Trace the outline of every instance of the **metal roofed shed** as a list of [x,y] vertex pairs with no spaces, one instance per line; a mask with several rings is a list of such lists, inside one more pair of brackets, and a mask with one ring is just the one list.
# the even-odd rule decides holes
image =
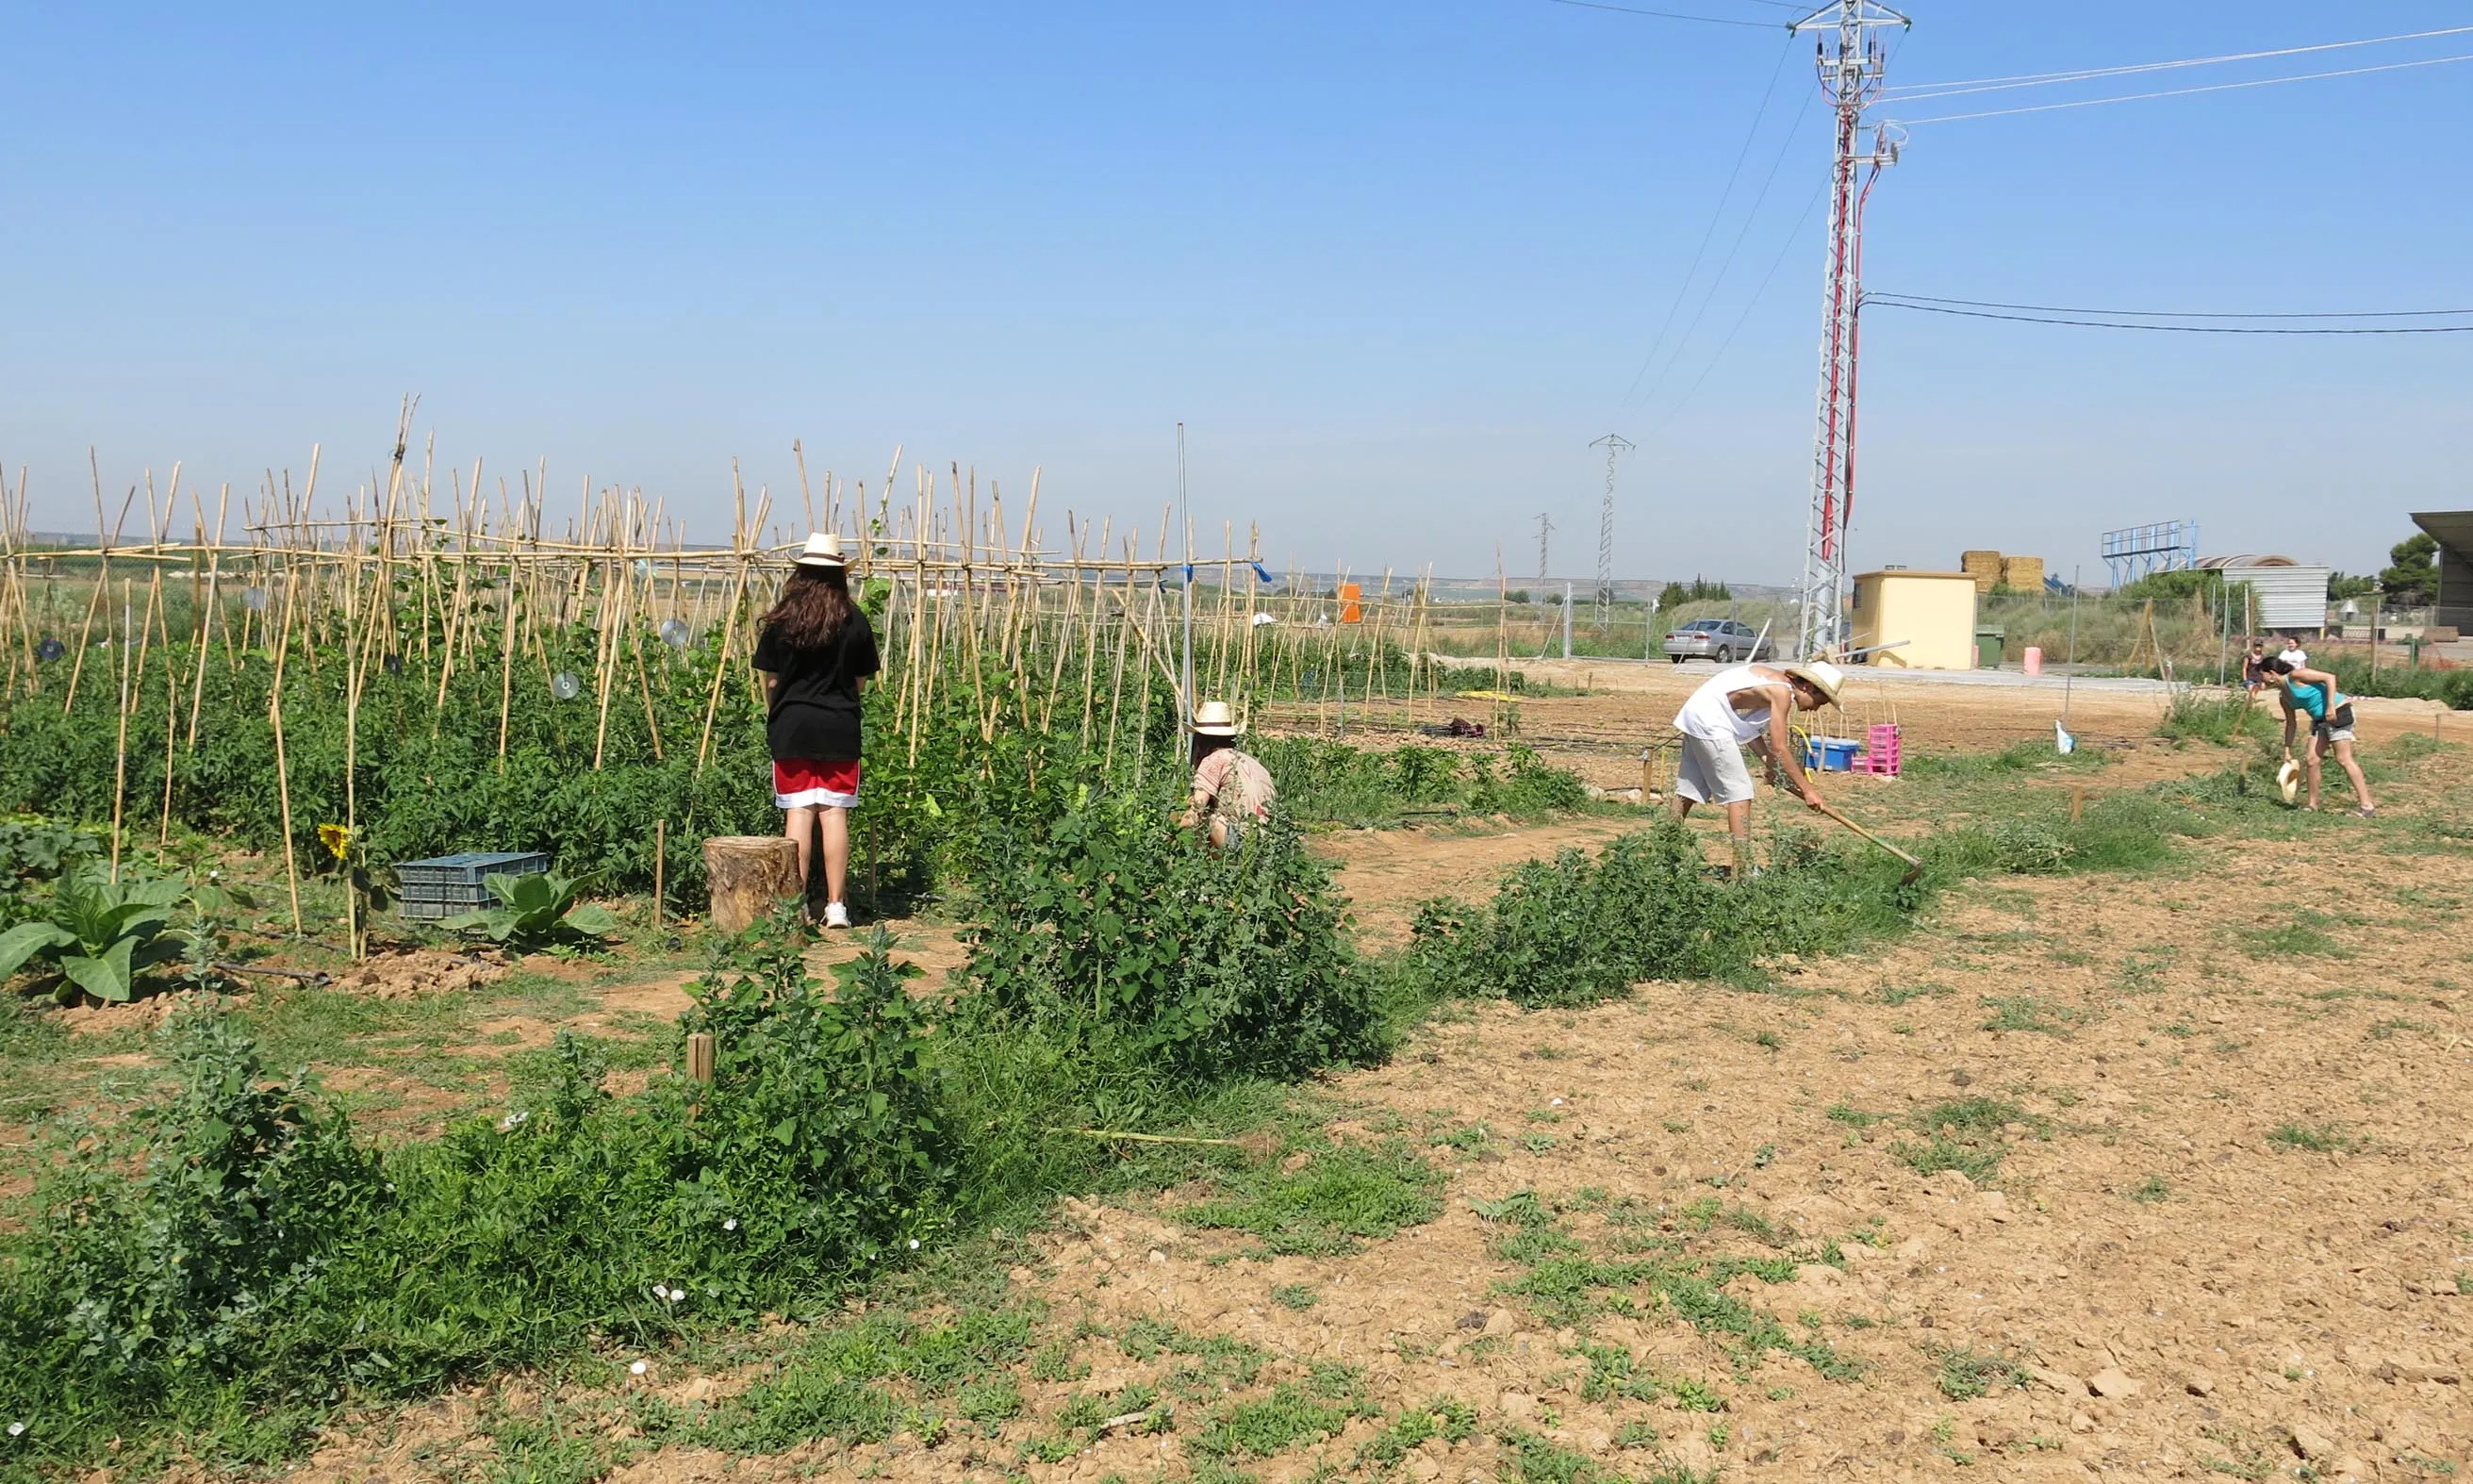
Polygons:
[[2473,633],[2473,510],[2442,513],[2415,513],[2412,517],[2415,524],[2437,540],[2437,591],[2434,595],[2433,623]]
[[2260,631],[2322,633],[2326,625],[2326,591],[2333,571],[2329,566],[2303,564],[2282,556],[2235,555],[2201,559],[2197,564],[2198,569],[2220,571],[2227,586],[2237,584],[2249,586],[2255,604],[2251,627]]
[[1958,670],[1976,668],[1978,577],[1966,571],[1939,572],[1888,569],[1857,575],[1853,585],[1853,649],[1878,651],[1863,657],[1864,662],[1887,668]]

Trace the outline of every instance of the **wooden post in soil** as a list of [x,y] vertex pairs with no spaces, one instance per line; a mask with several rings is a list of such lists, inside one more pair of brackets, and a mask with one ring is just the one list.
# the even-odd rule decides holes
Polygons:
[[1124,672],[1131,631],[1131,614],[1134,581],[1133,562],[1138,552],[1139,531],[1128,539],[1125,589],[1122,599],[1118,625],[1119,634],[1112,671],[1111,696],[1106,745],[1103,759],[1103,774],[1113,779]]
[[131,626],[133,605],[128,579],[124,579],[124,617],[122,641],[118,649],[119,709],[117,731],[115,780],[111,821],[110,877],[115,882],[119,879],[122,838],[122,816],[127,766],[127,742],[132,692],[130,662],[132,640]]
[[284,570],[285,605],[276,638],[269,706],[277,775],[280,822],[295,937],[303,932],[299,879],[288,782],[288,766],[283,717],[283,691],[284,674],[296,606],[297,575],[289,569]]
[[[1080,733],[1080,747],[1086,754],[1090,749],[1095,706],[1095,661],[1100,621],[1104,608],[1101,597],[1105,582],[1104,569],[1092,572],[1092,600],[1085,635],[1082,670],[1082,686],[1085,698]],[[1104,518],[1097,548],[1101,562],[1106,559],[1113,517]],[[1082,575],[1077,567],[1074,578],[1077,604]],[[1077,557],[1082,553],[1077,541]],[[1082,533],[1087,539],[1087,524]]]
[[797,843],[781,835],[770,836],[731,836],[708,838],[703,846],[709,894],[708,925],[715,931],[733,936],[768,917],[783,902],[801,898],[804,887],[799,876]]
[[219,591],[220,568],[228,501],[228,482],[221,486],[214,547],[209,559],[204,604],[199,622],[197,665],[195,670],[186,745],[191,752],[196,748],[203,705],[203,690],[214,618],[220,606]]
[[717,714],[721,689],[730,666],[737,618],[746,581],[749,557],[744,551],[735,551],[736,568],[728,608],[725,613],[722,639],[717,654],[698,754],[695,776],[699,778],[708,759],[712,730]]

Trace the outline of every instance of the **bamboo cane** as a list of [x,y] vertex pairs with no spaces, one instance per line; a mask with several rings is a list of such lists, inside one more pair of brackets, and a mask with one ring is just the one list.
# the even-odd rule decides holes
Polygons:
[[127,768],[127,744],[132,694],[131,656],[133,637],[130,630],[133,605],[130,593],[130,581],[124,578],[124,618],[122,641],[116,658],[120,690],[116,751],[115,778],[111,822],[110,880],[119,880],[122,845],[123,803]]

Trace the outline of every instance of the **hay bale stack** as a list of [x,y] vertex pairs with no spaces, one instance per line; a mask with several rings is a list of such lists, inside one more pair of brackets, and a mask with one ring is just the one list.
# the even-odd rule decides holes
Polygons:
[[2045,562],[2043,558],[2027,556],[2010,556],[2004,559],[2002,564],[2002,583],[2012,590],[2024,592],[2042,592],[2045,583]]
[[1961,553],[1960,570],[1973,579],[1980,595],[1987,593],[2002,582],[2004,560],[2001,552],[1990,550],[1971,550]]

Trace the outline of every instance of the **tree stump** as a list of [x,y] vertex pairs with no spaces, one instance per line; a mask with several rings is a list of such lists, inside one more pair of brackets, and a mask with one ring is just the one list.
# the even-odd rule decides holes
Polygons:
[[784,836],[708,837],[703,845],[709,895],[708,925],[719,932],[734,935],[773,914],[783,901],[795,901],[803,897],[795,843]]

